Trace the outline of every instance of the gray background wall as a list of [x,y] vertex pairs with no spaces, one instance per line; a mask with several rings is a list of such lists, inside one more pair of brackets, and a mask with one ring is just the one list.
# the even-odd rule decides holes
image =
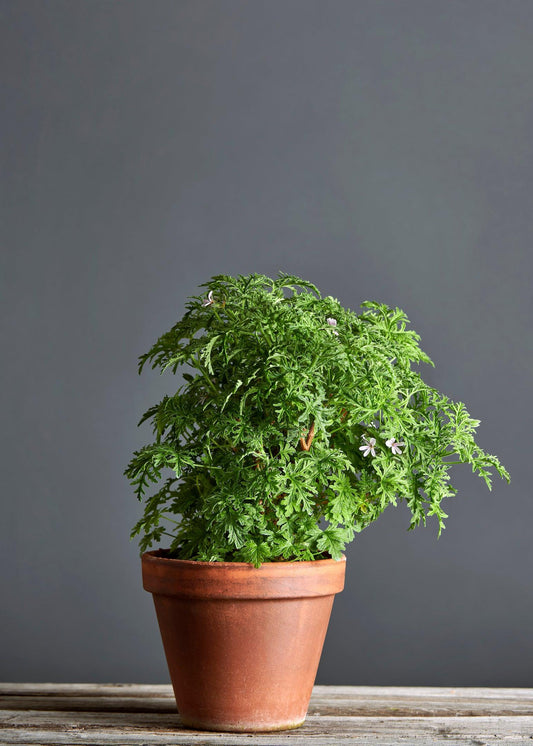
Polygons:
[[213,274],[289,271],[309,279],[353,309],[368,298],[403,307],[437,366],[425,378],[480,417],[479,443],[501,457],[513,476],[510,488],[498,480],[490,494],[466,466],[454,472],[459,495],[449,503],[447,529],[437,542],[435,525],[407,533],[407,507],[391,508],[349,546],[347,588],[337,599],[318,678],[319,683],[533,686],[532,503],[530,489],[531,437],[533,105],[533,4],[528,1],[457,0],[212,1],[0,1],[2,222],[2,491],[0,679],[18,681],[168,681],[151,599],[141,588],[138,550],[127,536],[140,510],[122,473],[133,449],[149,440],[149,431],[135,429],[140,413],[173,387],[172,377],[136,373],[137,357],[182,314],[186,297]]

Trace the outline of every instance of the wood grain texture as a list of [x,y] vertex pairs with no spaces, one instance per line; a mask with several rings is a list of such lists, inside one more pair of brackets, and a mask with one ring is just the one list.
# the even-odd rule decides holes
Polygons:
[[59,684],[5,684],[0,684],[0,744],[55,744],[59,745],[90,744],[101,746],[109,744],[172,744],[176,746],[198,744],[270,746],[314,744],[328,746],[339,744],[370,744],[377,746],[407,744],[428,746],[432,744],[487,744],[533,744],[533,689],[440,688],[402,687],[314,687],[307,721],[300,729],[272,734],[225,734],[200,732],[182,728],[170,685]]

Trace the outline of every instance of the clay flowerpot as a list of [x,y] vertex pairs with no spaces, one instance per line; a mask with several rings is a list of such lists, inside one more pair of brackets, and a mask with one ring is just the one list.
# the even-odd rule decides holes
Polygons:
[[142,554],[143,585],[153,596],[165,652],[179,713],[184,725],[201,729],[223,731],[263,731],[296,728],[304,722],[335,594],[343,590],[346,559],[266,563],[258,568],[246,563],[201,562],[167,559],[163,549]]

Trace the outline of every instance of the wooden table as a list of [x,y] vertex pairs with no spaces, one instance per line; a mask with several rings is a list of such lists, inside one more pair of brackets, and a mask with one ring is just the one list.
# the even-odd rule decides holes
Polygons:
[[238,746],[242,744],[268,746],[303,745],[330,746],[345,744],[398,745],[466,744],[480,746],[484,744],[533,744],[533,689],[521,689],[315,686],[306,723],[298,730],[264,734],[229,734],[200,732],[182,728],[170,685],[105,684],[0,684],[0,744],[46,744],[61,746],[68,744],[116,745],[151,744]]

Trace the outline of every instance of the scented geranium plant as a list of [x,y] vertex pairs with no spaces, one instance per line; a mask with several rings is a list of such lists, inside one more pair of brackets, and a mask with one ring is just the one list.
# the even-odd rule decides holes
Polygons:
[[[491,487],[492,469],[509,482],[509,474],[496,457],[481,450],[473,437],[480,420],[472,419],[462,403],[453,401],[424,382],[414,365],[432,362],[419,346],[419,335],[409,328],[405,312],[376,302],[363,302],[360,315],[342,306],[334,297],[323,297],[312,283],[282,273],[276,280],[257,274],[235,277],[218,275],[202,286],[206,292],[188,299],[186,314],[139,359],[139,374],[145,365],[182,375],[178,388],[144,413],[139,423],[151,422],[154,441],[135,452],[125,472],[145,508],[131,535],[140,537],[141,552],[164,539],[169,557],[207,561],[261,562],[339,558],[345,545],[392,504],[404,499],[411,511],[410,529],[434,515],[441,532],[446,516],[441,501],[457,492],[448,479],[453,464],[466,463]],[[147,494],[154,483],[159,490]]]

